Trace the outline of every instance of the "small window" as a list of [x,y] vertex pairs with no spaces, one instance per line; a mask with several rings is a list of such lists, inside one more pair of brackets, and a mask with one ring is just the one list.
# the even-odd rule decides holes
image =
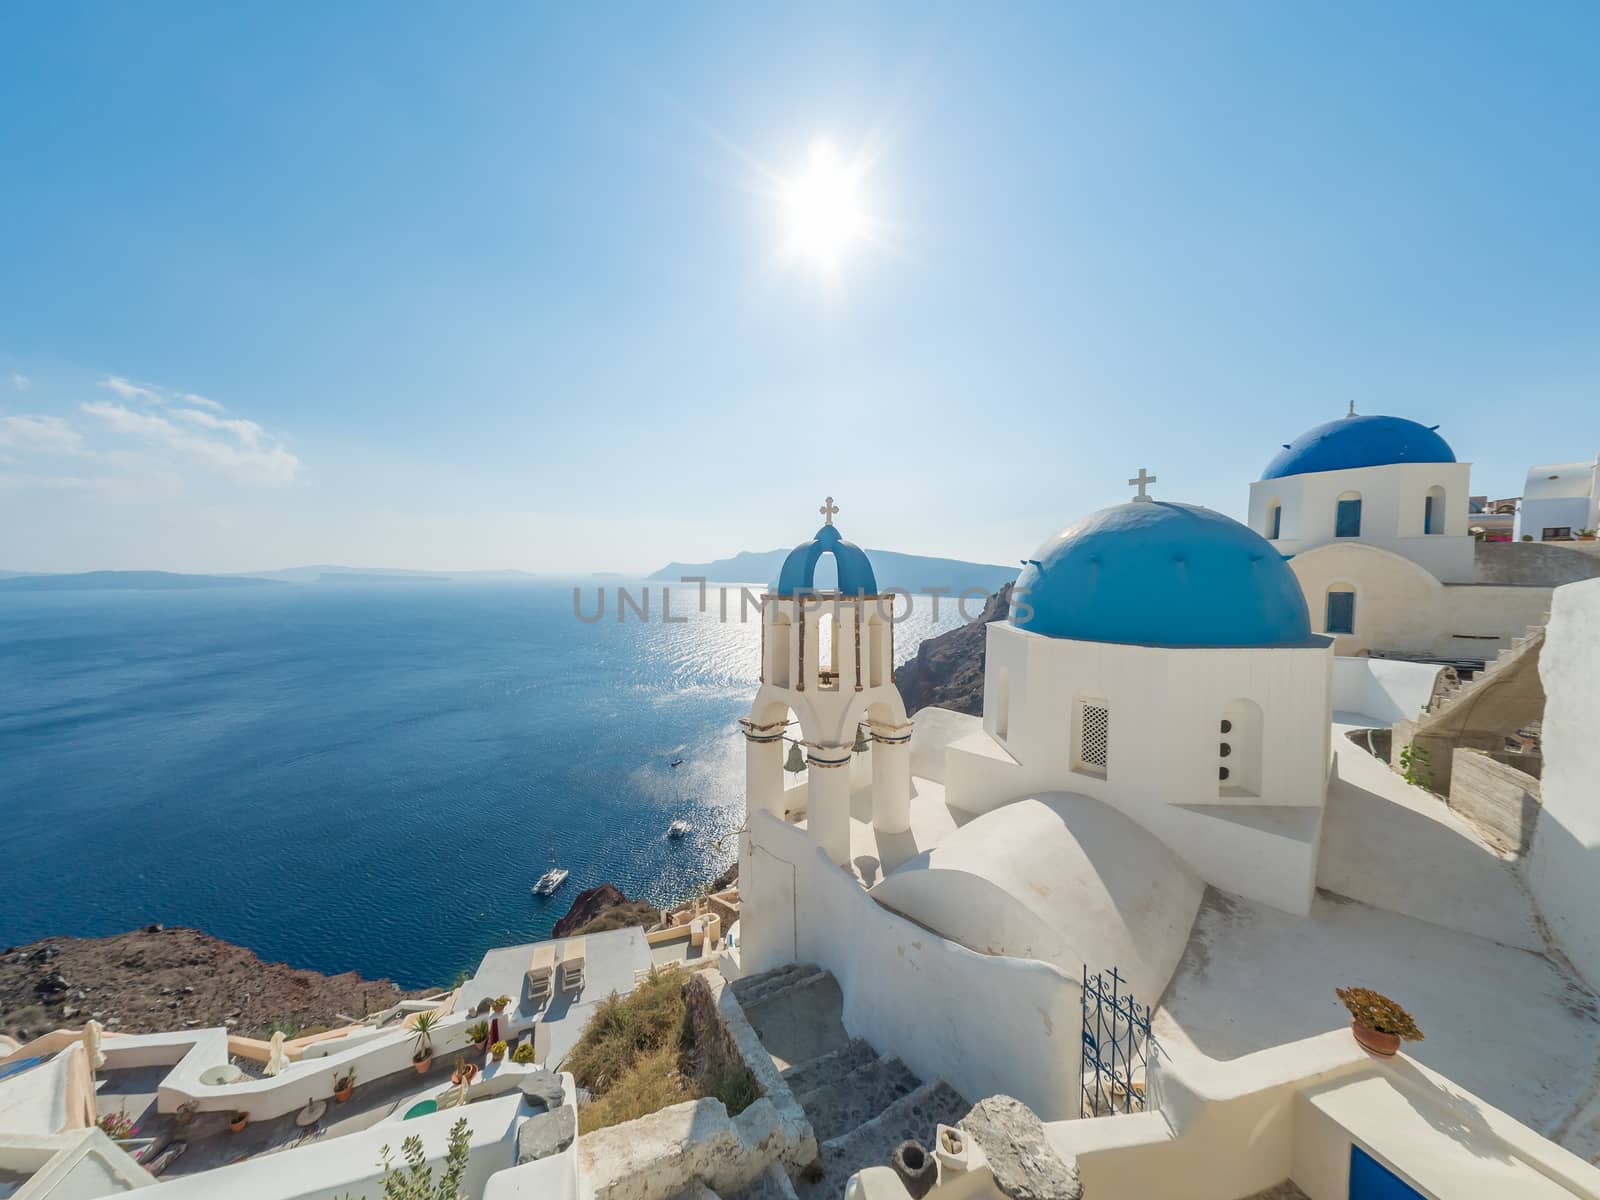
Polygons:
[[1223,758],[1229,757],[1232,752],[1232,748],[1230,744],[1226,742],[1221,742],[1219,748],[1219,756]]
[[1281,533],[1281,526],[1282,510],[1281,505],[1275,503],[1270,507],[1268,524],[1269,530],[1268,536],[1270,540],[1279,540]]
[[1444,533],[1445,516],[1446,510],[1444,489],[1436,485],[1429,489],[1424,498],[1424,513],[1423,530],[1425,535],[1439,535]]
[[1232,721],[1226,718],[1223,718],[1220,723],[1220,733],[1227,734],[1232,731]]
[[1541,540],[1547,541],[1554,540],[1570,540],[1572,536],[1571,527],[1545,527],[1542,531]]
[[1079,703],[1077,727],[1077,748],[1075,756],[1075,770],[1104,777],[1107,771],[1109,752],[1109,709],[1103,700],[1084,700]]
[[1325,631],[1331,634],[1353,634],[1354,628],[1355,594],[1351,590],[1331,590],[1327,593]]
[[1362,502],[1360,498],[1342,498],[1337,503],[1336,524],[1335,537],[1359,537],[1361,532],[1361,516]]
[[1230,777],[1230,769],[1226,766],[1221,766],[1219,769],[1219,782],[1226,782]]

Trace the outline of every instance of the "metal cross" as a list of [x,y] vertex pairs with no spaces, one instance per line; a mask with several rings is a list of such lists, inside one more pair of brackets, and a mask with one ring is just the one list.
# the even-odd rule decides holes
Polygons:
[[1355,406],[1355,402],[1352,397],[1349,402],[1349,406],[1347,414],[1347,417],[1352,418],[1356,416]]
[[1133,499],[1139,502],[1150,502],[1152,498],[1146,494],[1146,486],[1150,483],[1157,482],[1157,477],[1148,474],[1145,468],[1141,467],[1138,476],[1127,481],[1129,486],[1137,486],[1138,490],[1137,494]]
[[833,497],[827,496],[824,506],[820,507],[818,511],[825,516],[825,523],[830,526],[833,525],[833,516],[841,510],[833,503]]

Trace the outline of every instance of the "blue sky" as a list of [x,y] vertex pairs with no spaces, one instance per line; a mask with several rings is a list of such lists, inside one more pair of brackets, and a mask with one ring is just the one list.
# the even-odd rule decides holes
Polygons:
[[[831,492],[847,536],[868,545],[1005,562],[1025,555],[1061,524],[1129,494],[1122,480],[1148,465],[1158,494],[1243,515],[1249,483],[1283,440],[1356,406],[1440,424],[1482,493],[1516,495],[1528,464],[1585,457],[1600,447],[1600,14],[1592,4],[622,6],[61,4],[10,7],[0,34],[0,568],[250,570],[305,563],[622,572],[802,540]],[[874,235],[845,249],[834,274],[782,259],[786,220],[772,180],[799,172],[819,137],[868,168],[858,186]]]

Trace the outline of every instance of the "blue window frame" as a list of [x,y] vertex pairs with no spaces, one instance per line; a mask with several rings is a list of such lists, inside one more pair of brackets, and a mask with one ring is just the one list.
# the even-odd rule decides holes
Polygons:
[[1359,537],[1361,528],[1361,499],[1342,499],[1337,502],[1336,537]]
[[1425,497],[1424,527],[1425,534],[1433,534],[1438,532],[1434,522],[1434,497],[1430,495]]
[[1356,1145],[1352,1143],[1348,1194],[1349,1200],[1427,1200],[1424,1196]]
[[1281,505],[1275,504],[1272,509],[1271,515],[1269,539],[1274,540],[1279,540],[1281,532],[1281,524],[1282,512]]
[[1336,633],[1349,634],[1353,633],[1355,594],[1350,591],[1331,591],[1327,593],[1325,628],[1327,633]]

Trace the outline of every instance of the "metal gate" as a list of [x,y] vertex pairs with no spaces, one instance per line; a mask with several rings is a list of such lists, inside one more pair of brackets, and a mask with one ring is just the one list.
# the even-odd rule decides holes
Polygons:
[[1160,1051],[1151,1034],[1151,1007],[1137,1003],[1117,969],[1091,975],[1085,965],[1083,973],[1082,1088],[1081,1116],[1088,1117],[1145,1111],[1150,1104],[1146,1089],[1146,1071]]

